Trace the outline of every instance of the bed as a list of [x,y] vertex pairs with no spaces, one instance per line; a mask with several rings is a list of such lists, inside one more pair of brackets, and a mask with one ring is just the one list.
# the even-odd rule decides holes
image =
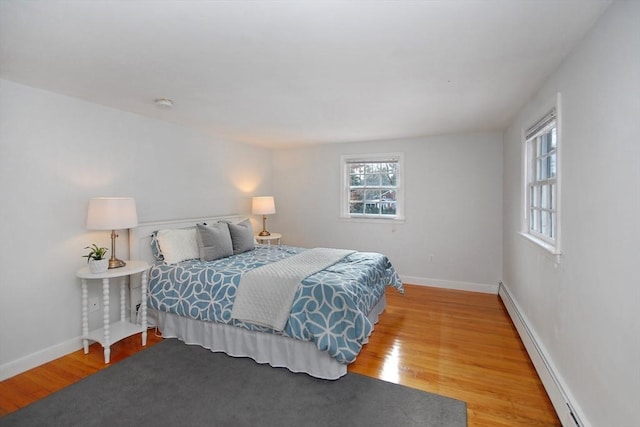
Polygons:
[[[388,259],[380,254],[347,251],[343,253],[329,249],[307,249],[281,245],[256,245],[252,234],[238,227],[248,224],[244,217],[232,216],[197,218],[185,220],[144,223],[130,231],[130,257],[150,262],[147,306],[150,319],[166,337],[178,339],[188,344],[195,344],[236,357],[249,357],[256,361],[325,379],[336,379],[346,374],[348,364],[354,361],[373,329],[386,305],[385,290],[388,285],[403,293],[402,283]],[[255,275],[263,270],[278,271],[299,260],[314,259],[317,254],[334,256],[335,260],[326,261],[328,265],[304,278],[294,289],[286,289],[285,297],[279,296],[274,300],[285,300],[286,318],[274,322],[272,317],[242,316],[240,307],[255,307],[250,304],[243,306],[248,297],[239,290],[250,290],[249,278],[253,275],[256,282],[261,282],[262,276]],[[230,232],[234,254],[211,254],[203,237],[212,230],[226,230],[227,226]],[[184,249],[175,241],[192,239],[193,233],[197,236],[198,250],[194,260],[193,246]],[[288,294],[293,302],[287,303]]]

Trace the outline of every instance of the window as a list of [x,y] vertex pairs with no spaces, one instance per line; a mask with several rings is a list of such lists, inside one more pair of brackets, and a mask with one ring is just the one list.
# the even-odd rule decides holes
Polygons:
[[348,218],[403,219],[403,200],[402,181],[403,157],[401,153],[396,154],[370,155],[349,155],[341,157],[342,173],[341,216]]
[[559,184],[558,180],[559,172],[559,140],[557,108],[554,108],[525,132],[525,153],[524,166],[525,198],[523,217],[523,233],[532,240],[551,252],[555,254],[559,254]]

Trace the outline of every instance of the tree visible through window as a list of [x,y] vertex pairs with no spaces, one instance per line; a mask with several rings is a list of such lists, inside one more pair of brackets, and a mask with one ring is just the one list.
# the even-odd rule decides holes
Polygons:
[[384,158],[371,158],[365,157],[353,158],[343,156],[345,191],[345,197],[343,197],[343,216],[354,217],[398,218],[401,212],[400,170],[401,165],[399,156],[392,156]]

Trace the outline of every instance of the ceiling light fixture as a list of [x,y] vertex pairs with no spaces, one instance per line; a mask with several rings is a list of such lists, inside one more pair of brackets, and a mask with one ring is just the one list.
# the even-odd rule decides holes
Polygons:
[[173,102],[171,99],[161,98],[157,98],[159,99],[155,99],[154,102],[158,107],[166,108],[170,108],[173,106]]

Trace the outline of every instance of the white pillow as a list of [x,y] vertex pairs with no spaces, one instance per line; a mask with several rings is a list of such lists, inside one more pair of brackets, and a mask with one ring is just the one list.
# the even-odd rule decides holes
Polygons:
[[188,229],[172,229],[160,230],[156,233],[161,252],[167,264],[174,264],[186,260],[199,258],[199,249],[197,241],[197,235],[195,227]]

